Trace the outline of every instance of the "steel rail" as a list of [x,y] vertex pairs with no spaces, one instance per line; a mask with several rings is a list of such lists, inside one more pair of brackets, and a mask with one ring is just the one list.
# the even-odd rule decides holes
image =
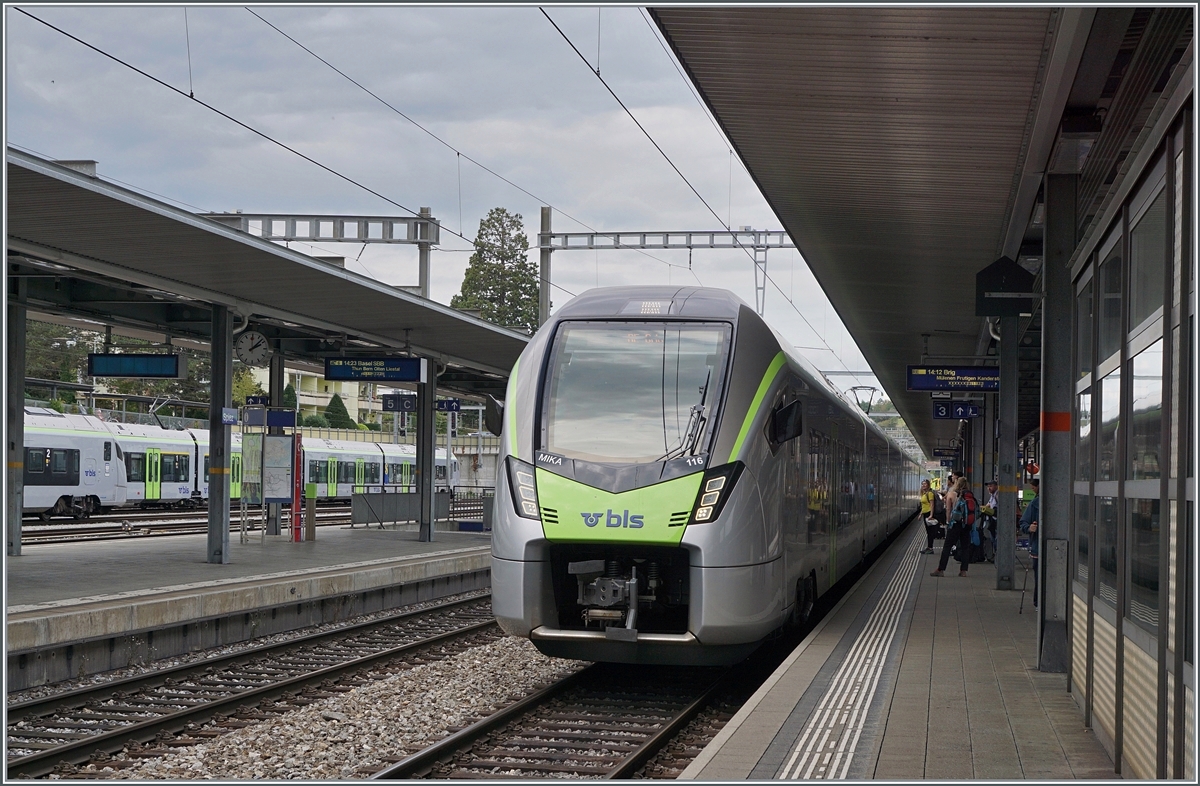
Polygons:
[[[6,777],[37,777],[50,773],[58,763],[80,764],[87,761],[94,752],[114,753],[130,742],[152,740],[161,732],[176,732],[193,723],[227,709],[258,702],[384,661],[413,650],[495,626],[495,619],[470,624],[463,627],[269,684],[214,699],[201,704],[36,753],[9,759],[6,763]],[[8,718],[17,717],[17,713],[32,714],[34,709],[40,709],[43,716],[59,709],[71,709],[102,695],[111,695],[115,690],[156,687],[175,675],[208,671],[216,664],[235,666],[263,655],[314,644],[329,639],[392,623],[401,618],[425,615],[478,601],[487,596],[481,596],[371,622],[248,650],[196,664],[190,664],[56,696],[9,706]]]
[[571,686],[596,667],[593,665],[572,674],[466,727],[372,775],[369,779],[405,779],[436,763],[442,758],[465,747],[492,730],[542,704]]

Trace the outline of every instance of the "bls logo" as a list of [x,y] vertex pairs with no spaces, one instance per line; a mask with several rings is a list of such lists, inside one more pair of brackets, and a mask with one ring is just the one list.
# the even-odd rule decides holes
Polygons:
[[590,528],[598,525],[602,517],[605,517],[606,527],[614,527],[641,528],[644,524],[644,517],[640,514],[630,515],[630,511],[626,510],[619,514],[610,509],[605,513],[581,513],[585,525]]

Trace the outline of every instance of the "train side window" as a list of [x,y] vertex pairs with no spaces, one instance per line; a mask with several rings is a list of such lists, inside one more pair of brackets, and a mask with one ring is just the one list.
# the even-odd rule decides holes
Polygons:
[[437,465],[435,469],[435,478],[439,480],[444,480],[446,477],[446,469],[445,465]]
[[374,463],[367,463],[365,466],[365,471],[364,482],[369,483],[380,483],[381,465]]
[[50,457],[50,470],[52,474],[59,475],[67,475],[69,471],[69,460],[68,451],[64,450],[52,450]]
[[207,483],[209,482],[210,468],[210,457],[205,455],[204,460],[204,482]]
[[803,414],[803,402],[798,400],[775,410],[773,417],[772,439],[777,444],[783,444],[803,434],[802,418]]
[[26,448],[25,469],[25,474],[44,474],[48,461],[48,450],[43,448]]
[[111,461],[112,455],[112,443],[107,440],[104,444],[103,456],[103,460],[107,462]]
[[145,453],[125,453],[125,459],[128,482],[145,482]]

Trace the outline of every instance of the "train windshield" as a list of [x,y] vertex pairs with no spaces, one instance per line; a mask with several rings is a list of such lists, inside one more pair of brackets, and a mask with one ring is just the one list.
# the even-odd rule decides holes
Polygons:
[[732,327],[724,323],[662,323],[640,322],[607,323],[563,322],[556,336],[543,412],[543,450],[584,461],[625,464],[655,462],[704,452],[719,403]]

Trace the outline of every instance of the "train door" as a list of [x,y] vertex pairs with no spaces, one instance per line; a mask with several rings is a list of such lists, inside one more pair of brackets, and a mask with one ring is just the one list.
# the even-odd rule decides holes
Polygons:
[[241,497],[242,461],[241,453],[236,453],[231,456],[230,481],[230,495],[231,499],[237,499]]
[[161,498],[161,449],[147,448],[145,456],[145,500],[157,500]]
[[413,485],[413,464],[404,461],[401,465],[401,482],[403,486],[410,487]]
[[354,493],[363,493],[365,481],[365,466],[366,462],[364,458],[355,458]]
[[328,478],[327,493],[329,498],[337,497],[337,485],[338,481],[337,468],[337,459],[331,456],[328,460]]

